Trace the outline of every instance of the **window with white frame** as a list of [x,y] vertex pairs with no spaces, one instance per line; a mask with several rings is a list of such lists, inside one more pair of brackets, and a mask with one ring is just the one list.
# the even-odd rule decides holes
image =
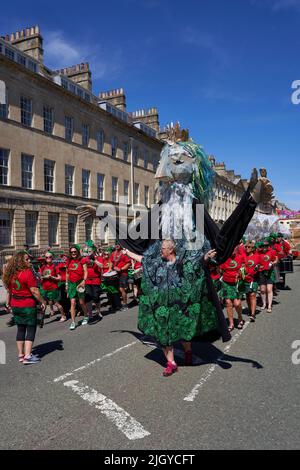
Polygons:
[[17,56],[17,61],[20,65],[25,66],[26,66],[26,60],[24,56],[18,53]]
[[123,145],[123,155],[124,161],[128,162],[129,150],[129,144],[128,142],[124,142]]
[[29,59],[27,61],[27,68],[33,72],[35,72],[36,74],[37,70],[37,66],[36,62],[33,61]]
[[54,120],[53,115],[54,117],[54,113],[53,108],[52,108],[48,106],[43,106],[43,114],[44,128],[44,132],[51,134],[52,134],[53,130]]
[[20,98],[21,120],[22,124],[30,127],[32,123],[32,100],[29,98],[22,96]]
[[90,129],[88,124],[83,123],[82,126],[82,145],[88,147],[89,143],[89,141]]
[[12,225],[12,213],[9,211],[2,211],[1,209],[0,214],[0,246],[9,246],[11,245]]
[[59,218],[59,214],[55,213],[48,213],[48,236],[49,244],[50,246],[54,245],[58,243],[58,230]]
[[144,152],[144,169],[147,169],[148,167],[149,156],[149,152],[150,151],[146,150]]
[[74,170],[74,166],[73,166],[66,164],[65,167],[65,194],[68,195],[73,195],[73,184]]
[[104,132],[101,128],[97,133],[96,137],[97,139],[97,149],[99,152],[103,152],[104,146]]
[[133,161],[134,165],[138,165],[138,148],[139,147],[135,146],[133,148]]
[[73,138],[74,128],[74,120],[73,118],[69,116],[65,116],[65,138],[68,142],[72,142]]
[[54,192],[54,175],[55,163],[54,161],[45,159],[44,162],[44,185],[45,191],[50,192]]
[[105,175],[103,174],[97,173],[97,196],[98,200],[104,200],[104,183]]
[[15,58],[15,52],[11,49],[7,47],[5,47],[5,56],[11,60],[14,60]]
[[134,183],[134,204],[139,204],[139,183]]
[[22,188],[31,189],[33,189],[33,165],[34,157],[31,155],[23,154],[22,152],[21,157],[21,162],[22,182]]
[[149,186],[145,186],[144,189],[144,204],[147,208],[149,205]]
[[77,220],[77,216],[75,215],[68,215],[68,240],[69,244],[75,243],[76,241],[76,234]]
[[0,101],[5,101],[2,103],[0,103],[0,118],[7,118],[8,116],[8,105],[6,85],[4,81],[0,80],[0,95],[2,98]]
[[88,198],[89,196],[90,171],[88,170],[83,169],[82,172],[82,197]]
[[129,182],[128,180],[124,180],[124,202],[125,204],[129,204]]
[[87,240],[91,240],[93,237],[93,219],[94,218],[90,217],[86,219],[85,224],[85,239]]
[[112,177],[112,202],[118,202],[118,178],[116,177]]
[[117,137],[113,136],[111,139],[111,153],[112,157],[116,157],[117,151],[118,141]]
[[28,245],[35,245],[36,243],[36,231],[37,227],[38,213],[33,211],[26,211],[25,214],[25,223],[26,243]]
[[9,150],[7,149],[0,148],[0,184],[4,185],[8,185],[8,174],[9,156]]

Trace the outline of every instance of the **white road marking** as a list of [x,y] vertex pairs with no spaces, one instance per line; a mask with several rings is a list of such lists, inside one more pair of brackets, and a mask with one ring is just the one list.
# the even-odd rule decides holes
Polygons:
[[[201,389],[204,385],[209,379],[215,370],[218,366],[218,364],[212,364],[207,370],[205,374],[195,386],[192,390],[183,400],[186,401],[193,402]],[[232,339],[229,345],[224,348],[223,354],[216,360],[220,362],[239,338],[245,330],[249,324],[251,322],[247,321],[244,326],[244,328],[235,335]]]
[[89,405],[93,406],[108,418],[112,422],[116,425],[119,430],[130,440],[142,439],[150,435],[139,422],[130,416],[127,412],[106,396],[89,387],[79,383],[78,381],[73,380],[64,383],[65,386],[70,388],[85,401],[87,401]]
[[138,341],[135,341],[115,350],[116,351],[114,351],[94,360],[89,363],[63,375],[54,379],[54,382],[58,382],[62,381],[68,377],[69,377],[80,371],[84,370],[103,360],[112,356],[119,353],[121,351],[134,345],[138,343]]

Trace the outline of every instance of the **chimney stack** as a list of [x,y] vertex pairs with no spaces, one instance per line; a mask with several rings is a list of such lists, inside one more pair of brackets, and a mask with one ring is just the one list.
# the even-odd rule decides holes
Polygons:
[[82,63],[69,67],[67,67],[57,71],[61,74],[66,76],[71,80],[77,84],[88,90],[90,92],[92,91],[92,87],[91,72],[88,63]]
[[106,92],[103,92],[99,93],[99,98],[100,100],[108,102],[122,111],[126,112],[126,97],[123,88],[119,88],[121,89],[110,90]]
[[158,111],[156,107],[152,107],[154,108],[145,109],[141,109],[133,112],[129,114],[133,121],[137,121],[142,122],[153,129],[157,132],[159,132],[159,118]]
[[5,36],[5,41],[9,42],[20,50],[39,62],[39,63],[43,63],[43,39],[40,33],[40,30],[38,25],[18,31]]

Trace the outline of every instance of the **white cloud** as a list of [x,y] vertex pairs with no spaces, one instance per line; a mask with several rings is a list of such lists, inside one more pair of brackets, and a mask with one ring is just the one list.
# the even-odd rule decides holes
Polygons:
[[87,44],[80,42],[80,44],[66,39],[61,31],[51,31],[45,33],[45,41],[44,45],[45,65],[52,69],[58,69],[74,65],[83,62],[88,62],[92,73],[92,78],[97,79],[108,76],[111,78],[115,77],[120,71],[121,58],[122,54],[121,50],[106,50],[105,52],[98,46]]
[[205,32],[196,30],[188,26],[183,32],[181,38],[184,43],[188,45],[194,46],[210,53],[212,58],[217,62],[217,64],[223,67],[229,65],[229,57],[227,52],[220,42],[216,36],[210,33]]

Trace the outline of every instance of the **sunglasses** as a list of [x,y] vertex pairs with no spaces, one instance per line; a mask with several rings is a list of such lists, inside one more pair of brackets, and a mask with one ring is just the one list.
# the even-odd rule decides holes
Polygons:
[[73,254],[77,254],[77,251],[72,251],[69,253]]
[[48,259],[52,259],[54,257],[50,256],[47,256],[44,258]]

